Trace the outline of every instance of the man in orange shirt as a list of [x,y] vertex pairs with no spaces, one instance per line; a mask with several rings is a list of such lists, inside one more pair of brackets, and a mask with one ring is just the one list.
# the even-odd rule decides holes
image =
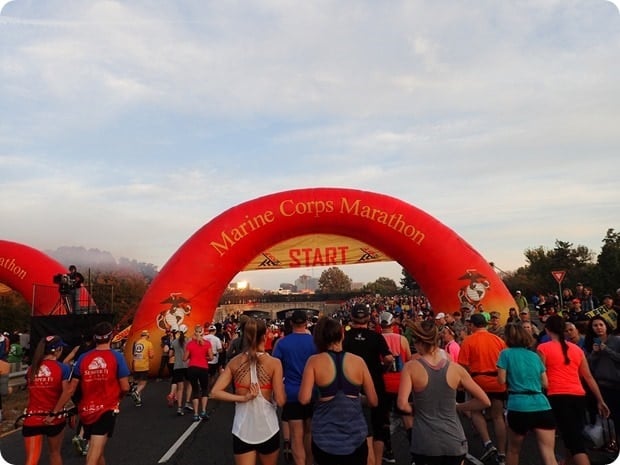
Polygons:
[[504,403],[507,397],[506,386],[498,382],[497,362],[501,351],[507,347],[504,340],[486,330],[487,322],[482,314],[478,313],[471,316],[470,321],[472,325],[472,334],[463,341],[457,362],[467,369],[476,383],[480,385],[491,400],[490,412],[494,428],[497,447],[493,446],[485,418],[482,411],[471,411],[471,417],[474,425],[480,435],[485,447],[485,451],[481,458],[481,462],[496,454],[498,463],[505,464],[506,442],[507,435],[504,414]]

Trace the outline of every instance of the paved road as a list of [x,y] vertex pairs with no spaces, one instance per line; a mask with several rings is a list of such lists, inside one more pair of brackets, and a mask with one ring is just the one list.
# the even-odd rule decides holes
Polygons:
[[[234,465],[230,432],[232,424],[233,404],[210,401],[211,420],[207,422],[193,423],[189,414],[178,418],[174,409],[166,407],[164,399],[169,387],[168,381],[159,382],[151,381],[143,394],[144,406],[137,409],[128,398],[123,402],[113,438],[109,441],[106,451],[107,465],[154,465],[160,463],[168,465]],[[14,465],[25,463],[21,433],[17,431],[0,439],[0,450],[5,460]],[[83,465],[84,457],[77,456],[71,444],[72,431],[66,430],[62,451],[65,465]],[[394,448],[398,465],[409,465],[405,433],[398,429],[394,434]],[[542,463],[533,439],[527,438],[520,465],[538,465]],[[481,446],[480,441],[465,423],[470,441],[470,451],[475,455],[480,453]],[[612,459],[596,453],[593,457],[593,465],[610,463]],[[175,452],[170,452],[181,436],[186,438]],[[47,457],[43,455],[40,465],[48,465]],[[282,456],[278,464],[288,465]]]

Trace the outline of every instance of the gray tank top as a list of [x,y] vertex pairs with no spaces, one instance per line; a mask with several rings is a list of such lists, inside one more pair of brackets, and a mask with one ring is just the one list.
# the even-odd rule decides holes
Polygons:
[[449,386],[446,379],[447,372],[450,362],[444,359],[436,366],[431,366],[424,358],[417,359],[425,369],[428,375],[428,383],[425,389],[419,392],[413,392],[414,406],[415,410],[410,451],[415,454],[431,456],[459,456],[467,453],[468,446],[465,434],[456,409],[456,390]]

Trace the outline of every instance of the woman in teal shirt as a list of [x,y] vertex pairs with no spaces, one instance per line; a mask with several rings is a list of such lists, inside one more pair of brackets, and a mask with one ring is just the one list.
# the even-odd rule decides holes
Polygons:
[[505,329],[505,338],[508,348],[501,352],[497,363],[498,373],[498,381],[502,384],[507,384],[508,390],[507,412],[508,434],[508,444],[506,458],[506,465],[518,465],[520,449],[527,432],[533,430],[536,436],[542,459],[545,465],[558,465],[554,454],[555,442],[555,419],[548,400],[543,391],[547,385],[547,379],[544,366],[539,356],[534,352],[528,349],[532,343],[532,336],[519,324],[508,324]]

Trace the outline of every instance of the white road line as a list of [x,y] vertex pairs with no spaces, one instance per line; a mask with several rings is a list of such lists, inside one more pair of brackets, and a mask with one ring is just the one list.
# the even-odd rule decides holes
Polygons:
[[474,465],[484,465],[484,463],[475,457],[468,453],[466,455],[466,461]]
[[178,439],[164,455],[159,459],[158,463],[166,463],[176,452],[182,444],[193,431],[193,430],[197,428],[200,422],[194,421],[187,429]]

